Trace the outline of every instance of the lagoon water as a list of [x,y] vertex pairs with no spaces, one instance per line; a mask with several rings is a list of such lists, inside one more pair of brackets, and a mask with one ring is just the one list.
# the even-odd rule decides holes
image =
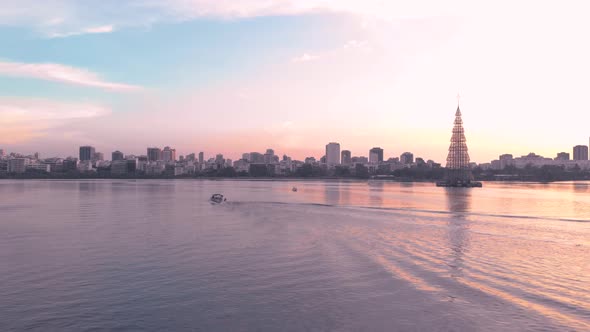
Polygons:
[[[134,331],[482,331],[590,331],[590,183],[520,184],[485,183],[483,189],[444,189],[425,183],[299,181],[103,180],[61,181],[0,181],[0,331]],[[229,202],[212,206],[207,199],[216,191],[225,194]]]

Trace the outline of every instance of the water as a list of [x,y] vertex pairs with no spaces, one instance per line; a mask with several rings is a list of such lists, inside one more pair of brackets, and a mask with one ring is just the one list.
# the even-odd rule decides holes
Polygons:
[[[112,330],[179,331],[183,330],[222,331],[360,331],[455,331],[590,330],[590,221],[590,183],[526,184],[486,183],[483,189],[446,189],[427,184],[368,182],[170,181],[159,180],[49,181],[5,181],[0,181],[0,330],[75,331]],[[216,191],[229,197],[226,204],[214,206],[206,201]]]

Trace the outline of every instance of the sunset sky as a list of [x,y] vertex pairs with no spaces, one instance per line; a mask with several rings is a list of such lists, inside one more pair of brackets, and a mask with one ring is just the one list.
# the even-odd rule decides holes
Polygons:
[[92,145],[107,156],[116,149],[131,154],[145,154],[147,146],[176,147],[178,155],[204,151],[208,157],[218,152],[235,159],[243,152],[273,150],[300,159],[311,155],[321,157],[326,143],[334,140],[357,156],[367,156],[371,146],[384,147],[386,159],[410,150],[417,156],[442,162],[446,156],[457,102],[456,96],[459,92],[472,161],[486,162],[506,152],[518,155],[534,152],[551,157],[578,144],[588,144],[590,133],[590,23],[586,1],[481,1],[293,0],[104,0],[100,1],[36,0],[1,0],[0,5],[0,148],[10,152],[41,152],[43,157],[76,155],[79,145]]

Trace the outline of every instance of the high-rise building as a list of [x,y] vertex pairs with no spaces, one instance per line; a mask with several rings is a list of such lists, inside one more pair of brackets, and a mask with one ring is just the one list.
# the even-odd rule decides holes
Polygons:
[[176,150],[171,148],[168,146],[167,146],[162,150],[161,154],[162,156],[162,160],[166,162],[172,162],[176,161]]
[[329,167],[333,167],[340,164],[340,143],[331,142],[326,145],[326,156],[325,154],[326,159],[326,163]]
[[503,169],[509,166],[513,165],[514,161],[512,160],[514,159],[512,154],[504,154],[499,156],[500,169]]
[[250,162],[253,163],[264,163],[264,155],[260,153],[256,152],[251,152],[250,155]]
[[341,163],[344,165],[350,165],[352,161],[351,160],[351,151],[347,150],[342,150],[341,153]]
[[95,152],[92,159],[94,161],[103,161],[104,159],[104,154],[101,152]]
[[404,152],[400,157],[400,162],[403,164],[412,164],[414,161],[414,157],[413,153],[409,152]]
[[559,153],[558,153],[555,159],[555,160],[562,161],[566,161],[570,160],[570,154],[565,152],[561,152]]
[[264,155],[264,162],[265,164],[269,164],[273,163],[274,159],[274,150],[272,149],[267,149],[265,154]]
[[588,160],[588,146],[582,145],[578,145],[573,148],[573,160],[577,161]]
[[117,151],[112,152],[112,161],[124,160],[125,159],[125,155],[121,152],[117,150]]
[[11,159],[8,161],[8,165],[7,169],[8,173],[23,173],[26,171],[26,167],[28,163],[28,160],[24,158],[14,158],[16,159]]
[[5,156],[5,151],[2,149],[0,149],[0,158]]
[[199,159],[199,163],[202,163],[200,164],[204,163],[204,152],[199,152],[198,157]]
[[95,153],[96,152],[94,147],[90,146],[81,146],[79,149],[79,160],[84,161],[89,161],[93,160]]
[[379,147],[373,147],[369,152],[369,162],[372,163],[378,163],[383,162],[383,149]]
[[147,153],[148,161],[157,161],[162,160],[162,152],[160,148],[153,147],[151,148],[147,148]]

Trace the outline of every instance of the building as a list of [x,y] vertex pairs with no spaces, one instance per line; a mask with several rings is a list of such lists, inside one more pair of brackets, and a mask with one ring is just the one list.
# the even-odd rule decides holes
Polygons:
[[125,159],[125,155],[121,152],[117,150],[117,151],[112,152],[112,159],[110,160],[115,161],[123,160]]
[[250,155],[250,160],[248,160],[252,163],[256,163],[256,164],[260,163],[260,164],[264,163],[264,155],[260,153],[256,152],[251,152]]
[[48,164],[40,163],[36,163],[34,164],[30,164],[26,166],[27,171],[28,170],[31,170],[45,172],[49,173],[51,170],[51,166]]
[[198,156],[198,160],[200,164],[204,163],[204,152],[199,152]]
[[5,155],[5,151],[2,149],[0,149],[0,158],[4,157]]
[[162,150],[161,154],[162,160],[166,162],[175,162],[176,160],[176,150],[171,148],[168,146],[167,146]]
[[351,155],[351,151],[347,150],[342,150],[341,155],[341,164],[346,165],[350,165],[352,162]]
[[333,167],[337,165],[340,165],[340,143],[331,142],[326,145],[326,153],[325,157],[326,159],[326,163],[328,167]]
[[275,157],[274,150],[272,149],[267,149],[266,152],[263,157],[264,159],[264,163],[266,164],[270,164],[274,163],[274,155]]
[[91,146],[80,146],[79,151],[79,160],[82,161],[92,161],[95,156],[95,148]]
[[383,157],[383,149],[379,147],[373,147],[369,152],[369,162],[372,163],[378,163],[383,162],[384,158]]
[[95,152],[92,159],[94,161],[103,161],[104,159],[104,154],[101,152]]
[[404,152],[400,157],[400,162],[407,165],[412,164],[414,161],[414,157],[413,153],[409,152]]
[[565,152],[561,152],[559,153],[558,153],[555,159],[556,160],[562,161],[566,161],[570,160],[570,154]]
[[80,161],[77,166],[77,170],[80,172],[89,172],[94,171],[93,165],[92,161]]
[[78,159],[74,158],[68,158],[62,161],[62,171],[67,172],[76,171],[78,167],[78,163],[79,163]]
[[513,166],[514,164],[514,158],[512,154],[504,154],[499,156],[499,169],[504,169],[508,166]]
[[162,152],[160,148],[156,148],[154,147],[152,148],[147,148],[147,153],[148,161],[157,161],[162,160]]
[[136,159],[128,159],[124,160],[117,160],[112,162],[111,165],[111,174],[115,175],[119,175],[132,174],[136,172],[138,168],[138,160]]
[[9,160],[7,166],[7,172],[10,173],[23,173],[26,171],[26,167],[29,161],[25,158],[15,158]]
[[573,148],[573,160],[577,161],[588,160],[589,160],[588,155],[588,146],[582,145],[578,145]]
[[354,156],[356,157],[352,157],[351,160],[353,164],[365,164],[369,162],[368,158],[363,156]]

